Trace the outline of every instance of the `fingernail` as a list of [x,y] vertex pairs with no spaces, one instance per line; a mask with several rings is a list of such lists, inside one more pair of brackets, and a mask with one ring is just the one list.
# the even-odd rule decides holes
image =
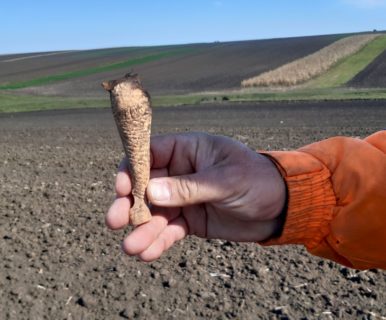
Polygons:
[[151,181],[149,184],[149,189],[152,199],[150,200],[163,201],[170,200],[171,196],[170,190],[168,185],[167,184],[167,183],[155,181]]

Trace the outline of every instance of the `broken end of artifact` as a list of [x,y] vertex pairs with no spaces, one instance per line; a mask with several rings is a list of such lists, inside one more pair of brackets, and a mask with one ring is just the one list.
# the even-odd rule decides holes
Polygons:
[[127,79],[132,79],[139,80],[138,74],[137,73],[129,72],[123,77]]
[[130,213],[129,222],[131,225],[136,226],[143,224],[151,220],[152,217],[150,211],[148,207],[144,201],[135,201],[136,199],[134,201],[134,206],[130,209]]
[[103,88],[107,91],[112,91],[116,85],[117,85],[123,82],[129,81],[133,83],[136,83],[140,88],[141,84],[138,74],[130,72],[126,74],[125,75],[125,76],[119,79],[115,80],[105,81],[101,84]]
[[111,91],[114,87],[114,83],[113,82],[115,81],[105,81],[101,84],[103,88],[107,91]]

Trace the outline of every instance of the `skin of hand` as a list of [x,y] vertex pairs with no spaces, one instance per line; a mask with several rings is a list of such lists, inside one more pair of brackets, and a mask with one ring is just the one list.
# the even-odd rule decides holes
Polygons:
[[[134,229],[123,241],[122,248],[127,255],[138,256],[141,260],[149,262],[157,259],[177,241],[191,235],[211,239],[223,239],[242,242],[254,242],[266,240],[278,232],[282,226],[281,214],[286,204],[286,189],[285,184],[278,170],[269,158],[250,149],[241,143],[226,137],[209,135],[202,133],[187,133],[151,137],[151,178],[147,190],[147,196],[151,204],[152,220]],[[125,158],[121,163],[116,179],[116,190],[117,196],[106,216],[106,223],[109,228],[115,230],[123,228],[129,224],[129,209],[132,205],[130,176],[127,171],[127,163]]]

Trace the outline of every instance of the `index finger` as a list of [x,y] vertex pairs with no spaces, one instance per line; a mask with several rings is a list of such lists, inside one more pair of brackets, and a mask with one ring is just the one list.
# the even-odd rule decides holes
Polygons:
[[178,133],[176,134],[169,134],[154,136],[151,137],[151,158],[152,162],[151,164],[152,168],[159,169],[171,166],[180,165],[181,160],[190,163],[190,166],[195,166],[197,158],[197,151],[201,141],[208,137],[208,135],[201,133]]
[[167,167],[171,159],[176,142],[176,134],[167,134],[165,135],[151,136],[150,150],[151,152],[151,167],[157,169],[163,168]]
[[128,161],[126,157],[124,157],[120,163],[118,168],[118,172],[116,177],[115,186],[115,190],[118,197],[123,197],[128,195],[131,193],[132,187],[130,177],[128,171]]

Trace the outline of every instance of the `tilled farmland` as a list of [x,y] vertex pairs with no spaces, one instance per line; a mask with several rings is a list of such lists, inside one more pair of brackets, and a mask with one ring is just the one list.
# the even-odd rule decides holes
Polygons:
[[[204,240],[192,237],[178,243],[158,261],[146,264],[124,255],[120,249],[120,242],[129,230],[111,232],[104,226],[104,215],[114,196],[113,184],[117,166],[122,156],[120,141],[109,109],[58,111],[0,115],[0,240],[0,314],[2,319],[379,319],[386,314],[386,274],[380,270],[356,271],[310,255],[300,246],[262,248],[254,244],[243,244],[219,240]],[[191,107],[158,108],[154,110],[153,133],[200,131],[229,136],[241,141],[254,149],[293,149],[315,141],[337,135],[364,137],[385,127],[386,101],[348,101],[344,102],[322,102],[206,105]]]
[[386,88],[386,50],[380,55],[363,70],[350,81],[348,82],[348,86],[364,88]]
[[[0,83],[23,81],[45,76],[50,76],[64,72],[77,70],[143,56],[158,52],[172,51],[176,49],[183,49],[187,52],[145,63],[133,66],[133,71],[139,73],[146,88],[154,94],[167,94],[184,93],[239,88],[242,80],[276,68],[286,63],[312,53],[332,43],[341,37],[336,35],[231,42],[162,47],[108,49],[91,51],[70,52],[14,61],[8,56],[8,62],[0,61]],[[129,70],[125,68],[99,73],[41,86],[25,88],[20,91],[41,95],[78,96],[88,96],[95,97],[104,94],[99,89],[101,82],[107,79],[116,79]]]
[[[36,78],[58,74],[65,72],[78,70],[95,66],[118,62],[127,59],[133,59],[141,56],[169,50],[167,46],[161,47],[134,47],[88,50],[80,51],[72,50],[68,51],[54,52],[37,53],[14,55],[8,55],[0,56],[0,83],[4,83],[31,80]],[[192,47],[200,49],[200,45],[187,45],[186,48]],[[181,46],[175,46],[176,49]]]

